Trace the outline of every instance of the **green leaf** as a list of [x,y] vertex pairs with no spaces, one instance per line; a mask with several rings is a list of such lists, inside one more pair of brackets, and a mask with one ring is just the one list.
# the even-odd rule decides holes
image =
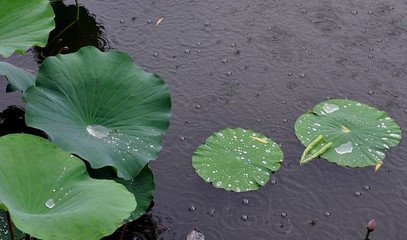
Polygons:
[[0,26],[2,26],[0,29],[0,54],[7,58],[11,56],[15,51],[23,55],[27,50],[33,46],[39,46],[43,47],[47,44],[48,36],[51,30],[55,28],[54,18],[54,14],[48,0],[0,0]]
[[200,177],[207,182],[211,182],[215,187],[240,192],[255,190],[266,184],[270,177],[271,173],[279,169],[284,156],[280,146],[271,139],[262,134],[240,128],[232,129],[227,128],[215,133],[207,139],[205,143],[197,148],[192,159],[193,166]]
[[130,222],[135,220],[142,216],[147,211],[150,206],[153,199],[153,194],[155,186],[154,181],[154,176],[148,165],[146,165],[137,177],[131,180],[126,180],[117,177],[115,172],[109,167],[95,170],[96,169],[88,169],[89,174],[92,178],[101,179],[111,179],[125,186],[129,192],[133,193],[136,199],[137,203],[137,208],[133,211],[131,215],[125,222]]
[[148,73],[136,66],[129,55],[119,52],[112,52],[104,53],[93,47],[85,47],[76,53],[47,58],[39,69],[35,86],[28,89],[24,95],[27,102],[26,121],[27,125],[45,131],[58,146],[69,152],[74,153],[88,161],[93,168],[101,168],[107,166],[112,166],[117,169],[119,177],[132,180],[150,160],[156,159],[162,147],[162,137],[169,125],[171,102],[169,90],[161,78],[154,74]]
[[7,92],[10,92],[18,90],[25,92],[30,86],[34,84],[35,79],[35,75],[32,74],[26,71],[6,62],[0,62],[0,75],[4,75],[7,79],[9,81],[9,85],[7,87]]
[[[295,124],[295,132],[300,141],[307,147],[306,151],[311,152],[314,156],[306,160],[303,158],[301,163],[307,162],[319,156],[330,161],[343,166],[356,167],[361,167],[379,164],[385,158],[385,154],[387,150],[395,146],[400,142],[402,135],[401,130],[397,123],[384,112],[370,106],[355,101],[343,99],[332,99],[318,104],[311,111],[304,114],[298,118]],[[320,151],[326,145],[332,143],[329,147]],[[323,140],[315,141],[321,136]]]
[[31,135],[21,134],[11,134],[0,138],[0,192],[0,201],[5,209],[10,212],[12,220],[17,228],[37,238],[48,240],[67,239],[84,240],[99,239],[115,231],[137,206],[133,196],[121,185],[109,180],[94,180],[87,175],[85,164],[78,158],[60,149],[55,145],[42,138]]

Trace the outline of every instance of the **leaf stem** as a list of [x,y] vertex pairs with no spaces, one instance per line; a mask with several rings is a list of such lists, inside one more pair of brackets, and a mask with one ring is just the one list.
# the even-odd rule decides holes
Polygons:
[[79,12],[80,14],[79,1],[77,0],[75,0],[77,12],[76,19],[77,22],[79,19]]
[[365,240],[370,240],[369,237],[369,236],[372,231],[373,230],[367,229],[367,234],[366,232]]
[[315,140],[310,143],[304,151],[301,158],[300,165],[302,165],[316,158],[321,155],[331,147],[333,143],[331,142],[328,143],[319,150],[310,156],[308,157],[306,157],[307,155],[319,142],[324,141],[323,136],[324,135],[319,135]]
[[14,226],[9,212],[7,210],[7,219],[9,232],[10,240],[15,240]]

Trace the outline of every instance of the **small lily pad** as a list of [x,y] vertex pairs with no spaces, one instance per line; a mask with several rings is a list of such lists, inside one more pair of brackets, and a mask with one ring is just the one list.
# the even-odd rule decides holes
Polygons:
[[385,157],[385,152],[399,143],[402,137],[402,132],[398,124],[384,112],[365,104],[350,100],[344,99],[332,99],[321,103],[314,107],[312,111],[307,112],[298,118],[295,124],[295,132],[300,141],[307,147],[303,155],[301,163],[305,163],[319,156],[330,161],[343,166],[356,167],[370,166],[379,164]]
[[86,171],[85,165],[82,160],[62,150],[55,145],[44,139],[36,136],[24,134],[10,134],[0,138],[0,193],[0,208],[9,212],[16,227],[22,231],[40,239],[49,240],[59,239],[96,240],[115,231],[131,213],[136,207],[135,197],[121,185],[111,180],[96,180],[89,177]]
[[270,178],[271,174],[279,169],[283,160],[283,153],[279,145],[263,134],[248,130],[239,128],[233,129],[228,128],[215,133],[207,139],[205,143],[198,147],[193,156],[192,162],[197,174],[207,182],[211,182],[215,187],[238,192],[242,192],[255,190],[267,183]]
[[0,26],[2,26],[0,29],[0,54],[7,58],[16,52],[23,54],[30,48],[33,46],[40,46],[42,47],[46,45],[50,31],[55,28],[54,13],[50,5],[49,0],[0,0]]
[[130,180],[137,176],[148,162],[156,159],[162,147],[162,138],[169,125],[171,105],[170,92],[163,80],[155,74],[146,72],[134,63],[133,59],[126,53],[118,52],[102,52],[94,47],[84,47],[75,53],[50,57],[45,60],[40,68],[34,85],[25,92],[24,97],[27,102],[27,107],[25,119],[28,126],[43,130],[50,136],[53,142],[66,151],[73,153],[88,161],[94,169],[109,166],[116,168],[119,177]]

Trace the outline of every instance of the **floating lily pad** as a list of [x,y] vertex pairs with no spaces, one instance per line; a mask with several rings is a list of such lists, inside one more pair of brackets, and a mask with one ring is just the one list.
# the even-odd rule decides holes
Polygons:
[[197,174],[207,182],[211,182],[215,187],[238,192],[243,192],[257,189],[262,186],[270,179],[271,174],[279,169],[283,160],[283,153],[279,145],[271,139],[260,133],[239,128],[234,129],[224,129],[215,133],[207,139],[205,143],[197,148],[194,154],[192,162]]
[[7,79],[9,83],[7,87],[7,92],[11,92],[17,90],[24,91],[34,84],[35,79],[35,75],[32,74],[26,71],[6,62],[0,62],[0,75],[4,75]]
[[0,26],[2,26],[0,29],[0,54],[7,58],[16,52],[23,54],[30,48],[33,46],[40,46],[42,47],[46,45],[48,40],[48,36],[51,30],[55,28],[54,18],[54,14],[49,2],[49,0],[0,0]]
[[133,193],[136,199],[137,203],[137,208],[134,210],[129,218],[124,221],[126,222],[130,222],[135,220],[142,216],[149,208],[152,202],[153,198],[153,193],[155,188],[154,179],[154,175],[147,164],[137,177],[131,180],[126,180],[117,177],[115,172],[110,168],[104,168],[96,170],[94,169],[89,169],[88,172],[92,178],[101,179],[111,179],[125,186],[129,192]]
[[21,134],[11,134],[0,138],[0,192],[0,208],[9,211],[16,227],[22,231],[41,239],[81,239],[85,240],[98,239],[115,231],[136,207],[135,197],[121,185],[111,180],[96,180],[89,177],[86,171],[85,164],[78,158],[60,149],[55,145],[42,138],[31,135]]
[[27,125],[45,131],[58,146],[67,151],[76,154],[90,163],[93,168],[101,168],[107,166],[112,166],[117,170],[118,176],[127,179],[132,179],[137,176],[146,164],[151,160],[156,159],[162,147],[162,138],[169,125],[171,102],[169,90],[161,78],[154,74],[145,72],[133,62],[129,55],[119,52],[112,52],[104,53],[93,47],[85,47],[76,53],[47,58],[41,66],[37,76],[35,85],[25,92],[24,97],[27,102],[26,121]]
[[[386,151],[395,146],[400,142],[402,135],[401,130],[397,123],[384,112],[370,106],[355,101],[343,99],[333,99],[318,104],[311,111],[304,114],[298,118],[295,124],[295,131],[297,136],[300,140],[307,148],[303,155],[302,163],[307,162],[319,156],[330,161],[343,166],[360,167],[375,165],[381,162],[385,157]],[[330,147],[326,147],[329,143]]]

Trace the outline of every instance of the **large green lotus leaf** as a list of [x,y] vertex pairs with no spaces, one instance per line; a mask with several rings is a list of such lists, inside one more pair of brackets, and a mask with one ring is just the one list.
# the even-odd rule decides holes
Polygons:
[[17,228],[37,238],[55,240],[59,239],[86,240],[97,239],[110,234],[117,229],[136,207],[135,197],[121,185],[111,180],[99,180],[91,179],[87,174],[85,164],[78,158],[62,150],[55,145],[42,138],[25,134],[13,134],[0,137],[0,200],[2,208],[10,212],[12,220]]
[[[355,101],[344,99],[332,99],[318,104],[310,111],[304,114],[298,118],[295,124],[295,131],[297,136],[313,157],[306,159],[302,159],[303,163],[307,162],[320,155],[323,158],[343,166],[356,167],[361,167],[379,164],[385,157],[386,151],[400,142],[402,135],[401,130],[397,123],[384,112],[370,106]],[[329,144],[328,148],[322,149]]]
[[47,44],[48,36],[51,30],[55,28],[54,18],[54,14],[49,2],[49,0],[0,0],[0,54],[7,58],[16,52],[23,54],[32,46],[39,46],[43,47]]
[[145,213],[146,213],[151,204],[153,198],[153,194],[155,187],[154,180],[154,176],[148,165],[146,165],[137,177],[131,180],[126,180],[117,177],[115,172],[109,167],[95,170],[96,169],[88,169],[89,174],[92,178],[101,179],[110,179],[114,180],[119,183],[124,185],[135,197],[137,202],[137,208],[133,211],[131,215],[125,222],[129,222],[137,219]]
[[9,83],[7,87],[7,91],[9,92],[18,90],[23,91],[24,91],[34,84],[35,79],[35,75],[32,74],[26,71],[6,62],[0,62],[0,75],[4,75],[7,79]]
[[85,47],[76,53],[47,58],[40,68],[36,80],[35,86],[28,89],[24,95],[27,102],[26,121],[27,125],[45,131],[58,146],[87,160],[93,168],[101,168],[107,166],[112,166],[117,169],[118,176],[127,179],[134,179],[150,160],[156,159],[162,147],[162,138],[169,125],[171,102],[169,90],[163,81],[157,75],[145,72],[139,67],[135,65],[131,57],[124,53],[118,52],[104,53],[93,47]]
[[233,129],[228,128],[215,133],[208,138],[205,143],[198,147],[193,156],[192,162],[197,174],[207,182],[211,182],[215,187],[233,191],[240,192],[255,190],[267,183],[272,173],[280,168],[284,156],[280,146],[271,139],[260,133],[239,128]]

